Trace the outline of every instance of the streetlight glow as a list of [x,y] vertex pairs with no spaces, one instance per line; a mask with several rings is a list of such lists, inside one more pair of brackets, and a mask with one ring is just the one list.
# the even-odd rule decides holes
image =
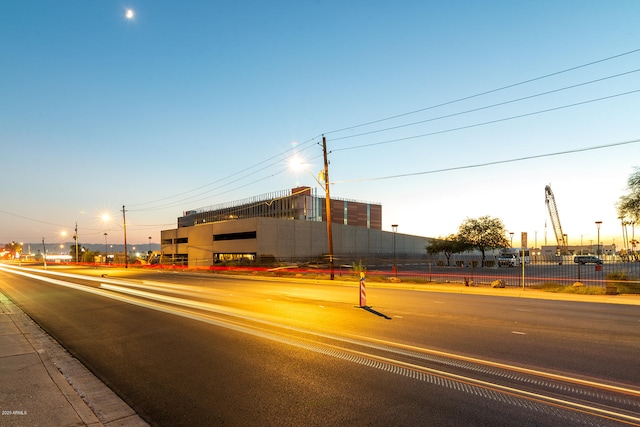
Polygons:
[[[328,251],[330,274],[330,280],[334,280],[333,240],[332,229],[331,206],[330,188],[327,153],[326,142],[326,138],[323,134],[322,138],[324,167],[317,178],[309,171],[308,166],[301,157],[294,155],[289,162],[291,169],[296,170],[302,169],[309,173],[325,192],[325,211],[327,227],[327,235]],[[324,181],[324,185],[320,182],[320,181]]]
[[295,155],[289,159],[289,167],[294,171],[301,171],[306,169],[308,165],[304,160],[304,159],[298,156],[299,155]]

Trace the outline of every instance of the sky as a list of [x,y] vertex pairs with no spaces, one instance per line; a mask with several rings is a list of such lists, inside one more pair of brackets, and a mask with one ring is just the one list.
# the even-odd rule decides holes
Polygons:
[[[8,0],[0,2],[0,163],[0,242],[68,242],[77,224],[79,243],[103,243],[106,232],[110,243],[123,243],[123,205],[129,244],[159,243],[161,230],[176,228],[182,212],[305,185],[320,189],[315,177],[322,168],[322,134],[327,140],[331,196],[383,204],[383,231],[398,223],[398,233],[431,237],[453,234],[467,218],[500,217],[518,247],[522,231],[528,233],[528,247],[556,244],[543,193],[547,184],[553,189],[563,230],[572,246],[597,240],[596,221],[601,221],[601,242],[622,247],[622,229],[615,204],[627,191],[627,180],[640,164],[640,25],[640,2],[635,0],[435,1],[246,1],[82,0],[31,2]],[[307,172],[290,168],[291,158],[298,156],[307,166]]]

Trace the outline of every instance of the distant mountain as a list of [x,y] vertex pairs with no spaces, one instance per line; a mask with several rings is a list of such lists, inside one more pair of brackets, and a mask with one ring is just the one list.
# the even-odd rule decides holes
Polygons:
[[[145,253],[149,250],[154,251],[160,251],[161,245],[156,243],[131,244],[127,243],[127,248],[129,252],[138,252]],[[71,246],[75,244],[72,240],[71,242],[55,243],[45,243],[47,253],[69,253]],[[37,243],[23,243],[23,253],[31,253],[36,254],[42,252],[43,248],[42,242]],[[84,248],[89,251],[103,253],[105,252],[105,244],[85,244],[80,241],[79,246]],[[124,244],[108,244],[107,253],[120,253],[124,252]]]

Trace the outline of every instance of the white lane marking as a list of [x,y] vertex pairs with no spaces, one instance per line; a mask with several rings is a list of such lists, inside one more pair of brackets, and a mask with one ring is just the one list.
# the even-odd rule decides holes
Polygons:
[[[390,350],[378,346],[380,345],[415,351],[428,354],[438,355],[482,365],[495,367],[521,373],[593,387],[615,392],[636,396],[640,396],[640,390],[611,385],[547,372],[470,357],[379,339],[349,334],[345,334],[341,336],[290,326],[256,317],[247,315],[245,310],[240,310],[213,304],[198,302],[141,291],[137,291],[119,286],[101,285],[99,289],[29,273],[16,271],[21,270],[32,271],[34,270],[12,266],[10,268],[0,265],[0,269],[8,273],[12,273],[62,286],[86,292],[142,307],[160,311],[246,332],[247,326],[241,326],[164,306],[148,301],[133,300],[125,295],[129,294],[158,301],[164,304],[168,303],[190,308],[195,308],[215,313],[229,315],[236,317],[298,332],[302,332],[335,340],[373,348],[381,348],[386,351]],[[105,278],[94,278],[85,276],[60,273],[46,272],[54,275],[67,276],[73,276],[81,279],[105,282]],[[143,287],[132,283],[132,286]],[[110,287],[112,292],[107,291]],[[175,285],[165,285],[169,287]]]
[[525,332],[517,331],[511,331],[512,334],[521,335],[526,335],[526,333]]
[[[223,327],[247,334],[329,355],[342,354],[346,356],[336,356],[353,362],[373,366],[365,360],[376,361],[388,371],[387,367],[393,367],[393,372],[398,373],[396,368],[402,367],[414,372],[420,372],[450,379],[451,381],[474,385],[484,389],[492,389],[497,392],[520,396],[520,397],[562,406],[566,409],[582,411],[599,416],[612,416],[637,422],[640,418],[554,397],[528,391],[453,373],[431,368],[373,354],[331,345],[319,346],[315,345],[311,346],[305,341],[300,341],[271,333],[267,331],[229,321],[207,317],[196,313],[173,309],[165,306],[158,307],[154,304],[149,304],[150,308]],[[142,291],[137,291],[117,286],[104,284],[102,287],[158,300],[170,300],[175,304],[189,307],[193,304],[180,298],[173,298]],[[343,337],[315,332],[298,328],[275,324],[278,327],[291,330],[299,330],[317,336],[325,336],[341,342],[353,342],[357,344],[367,346],[365,342],[356,342]],[[363,358],[364,363],[354,360],[353,356]],[[327,353],[325,349],[334,348],[334,354]],[[252,319],[265,324],[274,324],[270,322]],[[208,304],[198,304],[202,308]],[[604,388],[611,388],[604,385],[600,385]]]

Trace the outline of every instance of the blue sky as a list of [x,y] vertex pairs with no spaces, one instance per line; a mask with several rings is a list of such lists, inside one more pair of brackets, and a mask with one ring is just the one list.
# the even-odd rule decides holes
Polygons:
[[[128,243],[139,244],[160,241],[160,230],[173,228],[183,211],[304,185],[318,186],[308,173],[291,171],[287,162],[296,152],[305,158],[314,176],[322,167],[321,134],[327,136],[332,196],[382,203],[384,230],[399,223],[398,232],[435,237],[453,234],[465,219],[488,215],[501,218],[518,246],[521,231],[529,233],[529,246],[556,243],[544,201],[544,185],[552,185],[564,231],[573,245],[596,239],[595,220],[602,220],[602,242],[621,245],[622,235],[614,204],[626,190],[626,180],[640,163],[640,142],[619,143],[640,140],[640,50],[640,1],[351,1],[62,1],[28,2],[8,0],[0,3],[0,149],[4,179],[0,183],[0,242],[63,241],[61,230],[71,232],[77,221],[81,243],[102,243],[106,231],[114,243],[122,243],[122,205],[126,205]],[[126,8],[135,10],[135,19],[125,19]],[[107,211],[113,219],[105,223],[100,217]]]

